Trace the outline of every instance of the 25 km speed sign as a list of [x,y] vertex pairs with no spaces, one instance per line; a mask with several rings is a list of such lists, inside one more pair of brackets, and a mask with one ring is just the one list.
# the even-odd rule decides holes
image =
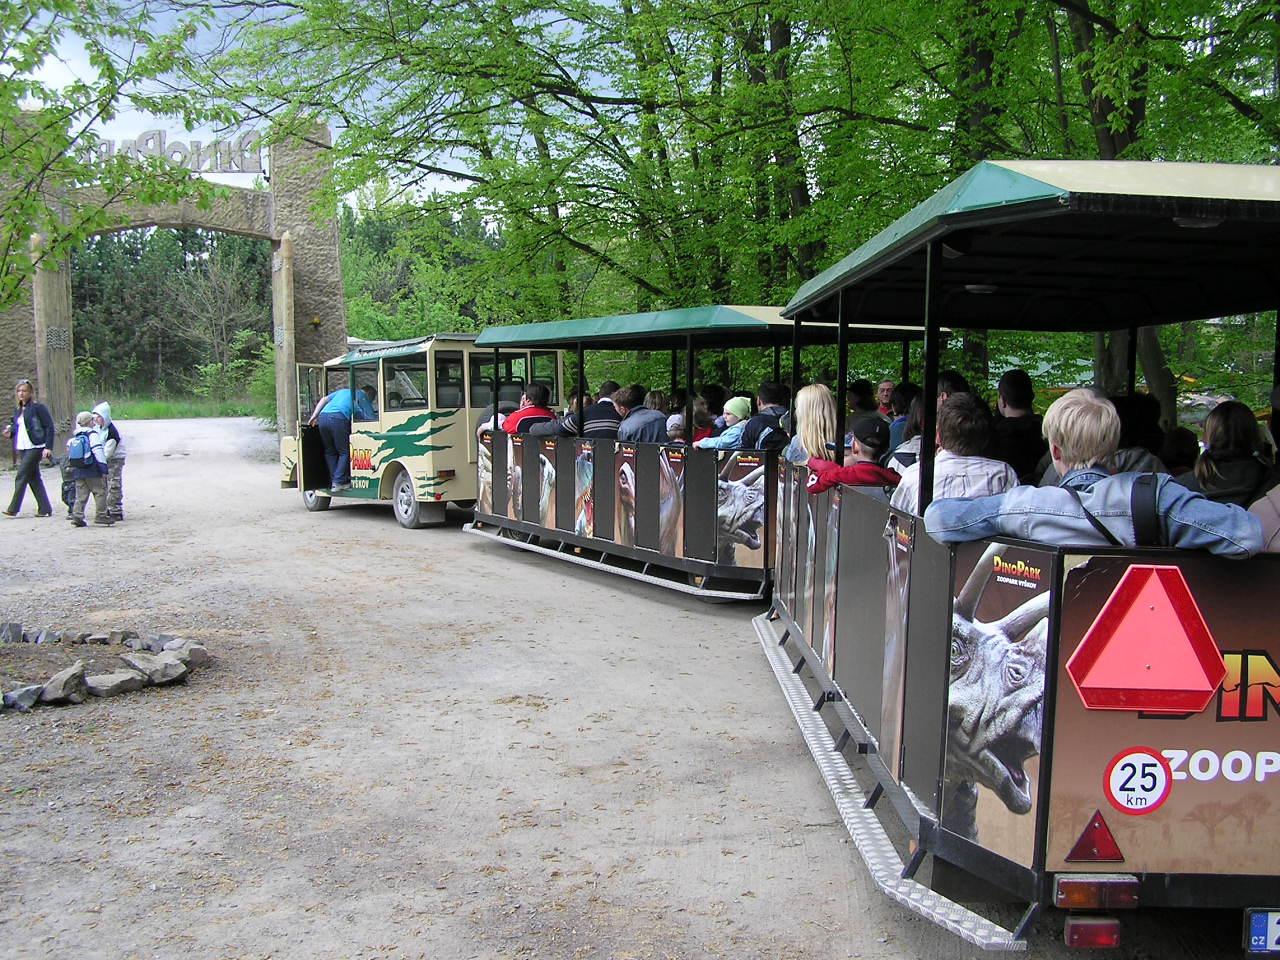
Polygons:
[[1146,815],[1159,808],[1168,797],[1173,778],[1168,762],[1159,751],[1148,747],[1136,746],[1122,751],[1111,760],[1104,775],[1103,784],[1107,798],[1114,808],[1127,815]]

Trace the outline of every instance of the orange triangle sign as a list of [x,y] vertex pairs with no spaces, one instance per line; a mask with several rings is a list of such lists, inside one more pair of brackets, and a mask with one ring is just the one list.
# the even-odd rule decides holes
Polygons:
[[1114,837],[1102,816],[1100,809],[1096,809],[1092,817],[1070,852],[1064,859],[1068,862],[1118,862],[1125,860]]

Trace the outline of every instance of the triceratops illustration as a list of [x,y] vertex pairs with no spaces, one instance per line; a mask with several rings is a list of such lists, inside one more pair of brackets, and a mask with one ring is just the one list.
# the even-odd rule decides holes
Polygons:
[[986,549],[953,602],[946,754],[946,785],[942,808],[942,822],[949,830],[972,839],[978,838],[975,817],[979,783],[991,789],[1014,814],[1027,814],[1032,808],[1031,790],[1024,763],[1040,753],[1050,595],[1042,591],[997,621],[981,622],[975,616],[1001,546],[995,543]]
[[738,480],[727,480],[737,463],[739,455],[735,453],[728,458],[719,475],[717,489],[717,527],[719,549],[722,557],[738,543],[754,550],[761,547],[760,533],[765,517],[766,493],[763,481],[766,468],[763,464]]

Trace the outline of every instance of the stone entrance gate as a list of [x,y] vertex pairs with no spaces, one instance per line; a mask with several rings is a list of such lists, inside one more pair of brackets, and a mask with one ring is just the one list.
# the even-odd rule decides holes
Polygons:
[[[328,128],[319,127],[310,135],[269,146],[270,191],[228,187],[229,194],[202,211],[193,203],[127,208],[117,230],[145,227],[198,228],[267,239],[272,243],[272,303],[279,429],[291,432],[296,426],[298,399],[294,363],[317,363],[344,352],[346,345],[346,315],[340,271],[337,222],[333,218],[318,224],[309,213],[312,200],[330,169]],[[75,411],[71,277],[68,263],[42,263],[20,302],[0,312],[0,392],[8,396],[14,381],[25,376],[35,380],[39,399],[50,408],[62,436],[67,436]]]

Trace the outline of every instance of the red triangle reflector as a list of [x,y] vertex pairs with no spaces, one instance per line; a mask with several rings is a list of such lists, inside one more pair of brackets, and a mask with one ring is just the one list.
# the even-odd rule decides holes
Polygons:
[[1113,835],[1103,819],[1100,809],[1096,809],[1092,817],[1070,852],[1064,859],[1068,862],[1098,862],[1105,861],[1116,862],[1125,860]]

